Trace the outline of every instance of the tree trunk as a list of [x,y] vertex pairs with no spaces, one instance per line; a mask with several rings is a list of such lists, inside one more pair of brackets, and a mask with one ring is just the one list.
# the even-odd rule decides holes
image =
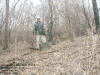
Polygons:
[[100,25],[99,17],[99,13],[97,4],[96,0],[92,0],[93,9],[95,22],[96,28],[97,33],[98,32]]
[[6,11],[5,24],[5,32],[4,36],[5,34],[4,39],[4,50],[8,48],[9,40],[9,34],[10,36],[9,32],[9,28],[8,24],[9,20],[9,0],[6,0]]
[[84,0],[83,1],[83,11],[86,21],[87,25],[88,23],[89,29],[92,29],[92,27],[90,23],[90,21],[88,17],[88,15],[85,8]]
[[49,5],[50,15],[50,22],[48,32],[49,37],[49,41],[52,42],[53,40],[53,34],[52,29],[53,31],[53,4],[52,0],[50,0],[48,1]]

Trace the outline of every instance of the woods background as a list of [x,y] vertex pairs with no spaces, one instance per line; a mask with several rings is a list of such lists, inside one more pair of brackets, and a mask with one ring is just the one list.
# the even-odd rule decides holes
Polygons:
[[96,0],[76,0],[77,1],[71,0],[41,0],[41,3],[37,5],[36,6],[32,0],[12,0],[14,1],[8,0],[0,0],[0,46],[5,48],[6,49],[9,42],[9,45],[12,44],[16,42],[25,41],[30,43],[31,42],[33,38],[33,34],[32,33],[34,28],[34,24],[38,15],[40,16],[43,23],[45,25],[47,30],[47,34],[48,40],[53,42],[53,44],[55,44],[61,41],[63,41],[67,39],[73,40],[77,37],[85,35],[88,35],[88,32],[91,28],[95,34],[97,29],[98,30],[100,24],[99,17],[99,11],[100,7],[99,0],[97,0],[99,2],[96,2]]

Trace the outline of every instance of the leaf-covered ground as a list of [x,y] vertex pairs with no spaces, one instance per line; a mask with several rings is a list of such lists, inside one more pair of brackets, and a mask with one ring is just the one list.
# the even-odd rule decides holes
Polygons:
[[48,50],[39,51],[30,49],[30,45],[29,44],[25,42],[23,43],[21,42],[15,45],[12,45],[10,48],[11,51],[2,51],[0,55],[0,75],[99,75],[100,73],[100,41],[99,36],[95,35],[96,36],[88,36],[90,37],[85,36],[78,38],[76,38],[73,42],[67,41],[65,41],[56,45],[54,45]]

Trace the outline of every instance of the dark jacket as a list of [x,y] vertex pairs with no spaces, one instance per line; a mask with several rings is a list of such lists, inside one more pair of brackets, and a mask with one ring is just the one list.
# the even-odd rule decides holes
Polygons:
[[35,29],[35,34],[38,35],[45,35],[45,31],[44,27],[41,23],[41,22],[38,23],[37,21],[34,25]]

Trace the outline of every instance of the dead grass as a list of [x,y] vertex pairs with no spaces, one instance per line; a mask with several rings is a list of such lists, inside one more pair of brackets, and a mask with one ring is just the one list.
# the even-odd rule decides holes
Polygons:
[[[86,75],[100,75],[96,73],[99,73],[100,57],[100,39],[98,37],[100,36],[96,35],[92,36],[91,35],[89,36],[85,36],[77,38],[72,42],[68,41],[65,41],[56,45],[52,46],[49,50],[45,51],[34,51],[29,49],[30,47],[30,45],[26,42],[22,42],[12,45],[10,49],[11,49],[10,53],[3,55],[1,53],[0,58],[0,63],[3,63],[5,61],[6,64],[8,60],[13,60],[11,59],[16,58],[16,64],[20,63],[24,63],[25,64],[24,66],[20,66],[16,68],[19,75]],[[13,71],[9,71],[12,72],[13,74]]]

